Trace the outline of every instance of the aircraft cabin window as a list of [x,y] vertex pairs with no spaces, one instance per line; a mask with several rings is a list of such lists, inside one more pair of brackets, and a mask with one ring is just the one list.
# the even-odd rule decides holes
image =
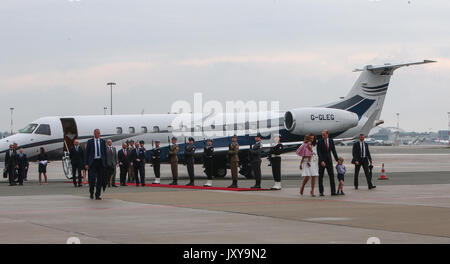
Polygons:
[[129,132],[130,134],[134,134],[135,132],[135,128],[133,127],[129,127]]
[[[154,126],[153,128],[153,132],[155,133],[159,133],[160,130],[158,126]],[[169,128],[168,130],[170,131]],[[170,128],[171,130],[171,127]]]
[[50,125],[46,124],[42,124],[36,129],[35,134],[47,135],[51,135],[51,132]]
[[243,123],[237,125],[237,130],[241,132],[240,133],[244,132],[245,130],[245,124],[241,124]]
[[26,127],[20,130],[19,129],[19,133],[28,133],[28,134],[33,132],[36,128],[39,125],[35,124],[28,124]]
[[116,134],[122,134],[122,132],[123,132],[121,127],[117,127],[116,130]]
[[142,126],[141,129],[141,133],[147,133],[147,127],[146,126]]

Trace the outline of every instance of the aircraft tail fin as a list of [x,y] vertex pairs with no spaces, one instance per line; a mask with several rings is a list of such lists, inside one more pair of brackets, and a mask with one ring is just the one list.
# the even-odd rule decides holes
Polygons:
[[363,133],[367,135],[374,126],[377,120],[379,120],[387,91],[389,86],[390,79],[396,69],[407,66],[418,65],[436,62],[431,60],[424,60],[422,61],[398,64],[386,64],[378,66],[368,65],[361,69],[355,69],[354,72],[361,72],[359,77],[348,94],[340,101],[325,106],[327,107],[341,109],[356,113],[360,121],[357,127],[358,133]]

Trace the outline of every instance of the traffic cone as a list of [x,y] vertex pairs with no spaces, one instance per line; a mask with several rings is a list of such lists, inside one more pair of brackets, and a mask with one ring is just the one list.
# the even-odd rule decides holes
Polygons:
[[388,180],[387,176],[386,175],[384,167],[384,163],[382,163],[381,176],[377,179],[380,180]]

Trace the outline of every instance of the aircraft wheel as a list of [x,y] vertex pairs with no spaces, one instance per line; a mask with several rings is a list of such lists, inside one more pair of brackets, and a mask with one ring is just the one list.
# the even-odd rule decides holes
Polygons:
[[223,178],[225,177],[227,173],[227,169],[225,168],[217,168],[215,173],[215,177],[218,178]]
[[249,163],[244,163],[242,164],[242,168],[239,172],[240,174],[244,176],[248,179],[252,179],[254,178],[251,166]]

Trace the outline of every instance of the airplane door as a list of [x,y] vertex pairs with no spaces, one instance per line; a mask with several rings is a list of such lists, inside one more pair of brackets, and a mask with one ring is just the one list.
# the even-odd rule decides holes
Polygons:
[[62,150],[67,151],[71,149],[69,148],[72,148],[74,140],[78,138],[78,135],[77,126],[74,118],[60,118],[63,130],[64,139],[65,143]]

